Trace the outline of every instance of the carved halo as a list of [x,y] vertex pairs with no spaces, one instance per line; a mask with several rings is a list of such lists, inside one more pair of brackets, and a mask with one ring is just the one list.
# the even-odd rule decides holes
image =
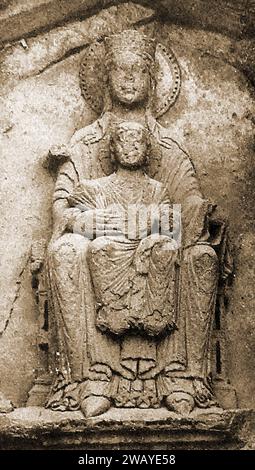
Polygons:
[[[179,94],[181,83],[181,74],[179,65],[173,51],[160,44],[157,44],[155,58],[156,64],[155,71],[156,86],[154,100],[154,105],[152,111],[155,117],[158,118],[167,112],[171,106],[173,106],[177,99]],[[106,78],[107,76],[104,63],[105,61],[105,50],[103,42],[95,42],[86,49],[86,53],[81,62],[80,75],[80,85],[83,97],[89,104],[94,111],[100,116],[104,108],[104,99],[106,88]]]

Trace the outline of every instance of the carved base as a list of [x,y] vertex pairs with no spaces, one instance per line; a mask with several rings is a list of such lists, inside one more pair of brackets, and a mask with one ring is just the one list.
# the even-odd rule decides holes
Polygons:
[[10,400],[6,399],[2,393],[0,391],[0,413],[11,413],[9,412],[13,411],[14,407]]
[[28,407],[32,406],[33,407],[35,406],[44,407],[45,404],[49,394],[52,381],[50,377],[48,376],[44,376],[46,377],[41,377],[36,379],[34,385],[28,394],[29,396],[26,406]]
[[37,407],[17,409],[8,415],[0,417],[0,433],[1,449],[15,448],[24,449],[75,449],[88,450],[93,449],[108,450],[112,449],[129,450],[137,449],[148,450],[211,449],[240,449],[249,446],[255,438],[255,410],[236,410],[220,411],[216,409],[194,411],[187,417],[181,417],[162,408],[157,410],[125,409],[111,409],[106,413],[98,417],[86,419],[81,412],[56,412]]
[[[48,375],[40,378],[36,379],[35,383],[31,390],[28,392],[29,397],[26,406],[29,407],[44,407],[45,404],[49,395],[51,384],[51,379]],[[214,392],[217,400],[220,406],[225,410],[230,409],[236,409],[238,405],[237,397],[235,389],[231,385],[224,381],[216,381],[214,384]],[[114,405],[119,408],[123,407],[130,408],[135,408],[135,406],[129,402],[129,404],[119,402]],[[0,397],[0,412],[8,412],[13,410],[13,405],[11,408],[7,406],[8,411],[2,411],[1,410],[1,394]],[[2,409],[4,410],[4,400],[3,402]]]

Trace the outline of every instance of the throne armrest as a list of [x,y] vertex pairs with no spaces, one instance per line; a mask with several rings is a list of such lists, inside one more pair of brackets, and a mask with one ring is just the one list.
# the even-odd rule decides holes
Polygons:
[[70,151],[69,151],[67,146],[63,145],[59,145],[61,146],[55,146],[50,149],[47,155],[44,159],[42,163],[43,167],[47,170],[53,175],[56,175],[59,168],[63,163],[67,162],[70,158]]

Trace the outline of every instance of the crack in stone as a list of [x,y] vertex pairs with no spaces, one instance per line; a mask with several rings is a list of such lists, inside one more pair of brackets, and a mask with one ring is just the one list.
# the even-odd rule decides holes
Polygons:
[[[95,0],[89,8],[86,4],[75,10],[68,13],[63,17],[55,21],[51,21],[47,24],[43,26],[38,26],[30,31],[20,33],[13,37],[12,39],[0,40],[0,46],[8,43],[12,44],[15,43],[21,39],[35,38],[40,34],[47,33],[58,27],[67,26],[74,21],[79,21],[81,22],[95,15],[104,10],[110,9],[112,7],[117,7],[124,4],[129,4],[139,7],[149,8],[155,10],[155,5],[149,0],[134,0],[130,1],[124,0]],[[166,14],[167,9],[160,3],[156,5],[157,11],[156,17]],[[25,24],[25,19],[30,12],[29,11],[15,15],[11,18],[14,22],[20,15],[23,19],[23,23]],[[48,15],[50,17],[49,12]]]
[[69,50],[64,54],[60,57],[50,62],[38,72],[35,73],[30,75],[25,76],[24,75],[23,80],[29,79],[28,78],[40,76],[41,74],[49,69],[55,65],[62,62],[64,60],[77,54],[78,54],[84,50],[89,47],[90,43],[87,43],[81,46],[78,46]]
[[6,320],[5,323],[3,330],[0,333],[0,337],[2,336],[7,329],[12,316],[12,314],[14,310],[17,299],[18,300],[21,288],[22,280],[23,275],[27,267],[30,260],[30,254],[29,254],[18,276],[18,278],[16,282],[17,285],[15,295],[14,293],[14,298]]

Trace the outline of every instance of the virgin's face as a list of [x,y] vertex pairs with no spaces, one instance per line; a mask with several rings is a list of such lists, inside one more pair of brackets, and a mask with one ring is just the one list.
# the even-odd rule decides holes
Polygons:
[[131,106],[135,104],[144,103],[148,100],[150,87],[150,77],[148,68],[142,59],[138,55],[128,54],[122,55],[115,59],[109,74],[109,82],[110,92],[113,100],[126,105]]

